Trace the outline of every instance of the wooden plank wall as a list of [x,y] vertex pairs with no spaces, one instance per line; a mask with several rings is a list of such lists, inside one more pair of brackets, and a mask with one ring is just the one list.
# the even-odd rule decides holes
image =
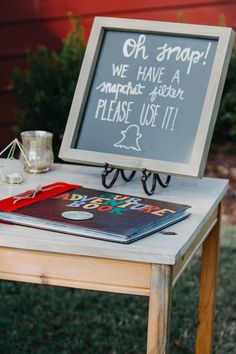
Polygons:
[[167,21],[216,25],[224,25],[232,27],[236,30],[236,0],[167,0],[163,1],[157,0],[102,0],[98,1],[80,0],[2,0],[0,6],[0,105],[1,109],[0,118],[0,150],[15,137],[11,127],[14,123],[14,112],[16,103],[9,86],[9,79],[13,68],[17,66],[20,67],[25,67],[25,55],[27,50],[33,50],[40,44],[46,45],[52,49],[59,49],[61,45],[61,38],[66,36],[70,29],[70,25],[68,19],[68,13],[73,12],[80,15],[85,31],[86,37],[88,37],[94,16],[107,16]]

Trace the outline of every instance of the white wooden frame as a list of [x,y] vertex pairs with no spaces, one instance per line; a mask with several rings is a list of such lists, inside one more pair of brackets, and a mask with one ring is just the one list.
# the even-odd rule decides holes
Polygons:
[[[228,66],[234,41],[234,32],[231,28],[186,24],[124,19],[97,17],[94,22],[74,96],[60,151],[59,157],[65,160],[85,164],[103,166],[105,162],[114,167],[137,170],[141,170],[145,168],[150,171],[178,175],[182,175],[196,177],[202,177],[204,170],[216,119]],[[99,54],[100,49],[105,31],[110,29],[115,30],[130,30],[145,33],[156,33],[167,34],[197,38],[207,38],[218,41],[216,52],[209,81],[197,132],[190,160],[188,163],[180,163],[169,161],[164,161],[113,154],[78,149],[74,147],[76,139],[78,138],[86,102]]]

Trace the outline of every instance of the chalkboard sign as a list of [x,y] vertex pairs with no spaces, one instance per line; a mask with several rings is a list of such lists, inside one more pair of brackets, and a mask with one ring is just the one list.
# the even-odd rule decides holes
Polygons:
[[95,19],[73,101],[59,156],[63,159],[75,162],[97,165],[109,164],[114,167],[138,170],[145,168],[149,171],[192,176],[202,176],[216,118],[233,43],[234,33],[228,28],[147,21],[107,18],[99,18]]

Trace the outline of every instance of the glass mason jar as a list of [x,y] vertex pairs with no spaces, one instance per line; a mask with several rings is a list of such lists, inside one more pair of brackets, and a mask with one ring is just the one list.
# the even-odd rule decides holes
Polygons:
[[40,173],[47,172],[52,164],[54,156],[53,155],[52,144],[53,134],[50,132],[36,130],[34,131],[25,131],[21,133],[21,137],[22,143],[26,157],[28,161],[28,163],[24,158],[22,154],[21,154],[20,158],[23,164],[25,171],[32,173]]

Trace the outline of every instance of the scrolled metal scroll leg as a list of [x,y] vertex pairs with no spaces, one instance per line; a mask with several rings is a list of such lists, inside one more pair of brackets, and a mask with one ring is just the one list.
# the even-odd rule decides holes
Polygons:
[[[105,188],[111,188],[116,181],[118,177],[120,170],[118,169],[112,168],[114,167],[109,167],[109,164],[107,163],[104,164],[104,169],[102,173],[102,183]],[[106,180],[108,175],[114,171],[115,170],[114,174],[110,182],[108,183]]]
[[132,171],[130,175],[128,176],[126,176],[124,170],[123,169],[119,170],[121,171],[121,175],[124,180],[128,182],[129,180],[130,182],[135,175],[136,173],[136,171]]
[[156,179],[157,177],[158,183],[159,183],[161,187],[165,188],[168,187],[169,183],[170,183],[171,177],[172,176],[168,175],[165,182],[162,181],[159,175],[160,174],[156,174]]
[[[151,172],[147,172],[147,170],[145,169],[142,170],[143,176],[142,174],[141,180],[143,187],[144,190],[146,194],[151,195],[153,194],[156,188],[156,178],[155,174]],[[150,190],[148,190],[147,184],[147,180],[152,176],[152,185]]]

